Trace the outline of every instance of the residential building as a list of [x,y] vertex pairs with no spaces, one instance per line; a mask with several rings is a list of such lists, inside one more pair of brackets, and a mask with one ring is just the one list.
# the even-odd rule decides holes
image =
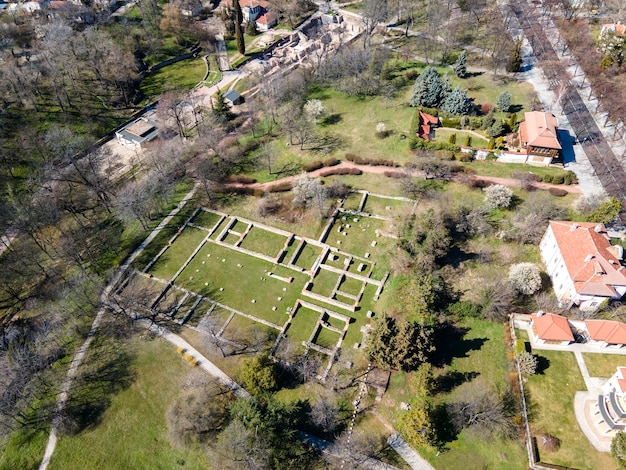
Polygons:
[[[239,2],[244,22],[247,23],[253,20],[258,31],[267,31],[278,24],[279,15],[271,10],[271,3],[265,0],[240,0]],[[232,6],[232,0],[225,0],[225,6],[230,7]]]
[[562,316],[550,313],[545,313],[540,311],[532,314],[531,326],[533,333],[536,337],[537,344],[550,344],[567,345],[575,341],[570,324],[567,318]]
[[617,321],[597,320],[585,320],[585,324],[588,334],[587,341],[591,344],[597,345],[602,347],[621,348],[626,344],[626,324]]
[[440,123],[439,118],[425,113],[420,109],[419,112],[419,118],[418,137],[419,137],[425,140],[433,140],[435,137],[435,128],[439,127]]
[[519,128],[520,142],[527,155],[526,162],[544,164],[550,164],[555,157],[557,157],[562,149],[558,137],[558,124],[556,118],[552,113],[534,111],[525,113],[525,120],[521,123]]
[[617,367],[617,372],[602,386],[602,393],[598,396],[597,409],[596,413],[600,415],[601,420],[600,423],[604,422],[609,427],[604,430],[604,434],[612,436],[617,431],[623,431],[626,427],[626,367]]
[[233,105],[237,105],[242,104],[244,100],[242,96],[235,90],[227,90],[223,95],[223,97],[226,103],[232,106]]
[[540,243],[540,252],[553,285],[554,291],[561,305],[567,309],[576,304],[582,311],[595,311],[602,304],[612,299],[621,299],[626,292],[626,270],[621,264],[623,250],[621,246],[612,246],[604,224],[563,221],[551,221]]

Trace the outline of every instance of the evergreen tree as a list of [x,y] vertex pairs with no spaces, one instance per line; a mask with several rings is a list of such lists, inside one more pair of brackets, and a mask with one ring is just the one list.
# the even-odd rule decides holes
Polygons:
[[619,431],[612,440],[611,445],[611,455],[617,462],[619,469],[626,469],[626,433],[622,431]]
[[507,72],[515,73],[520,71],[523,61],[521,50],[522,42],[520,38],[516,43],[512,51],[510,59],[506,67]]
[[416,80],[413,87],[412,95],[409,102],[410,106],[417,106],[436,107],[440,104],[442,92],[442,85],[440,76],[436,69],[431,66],[427,66]]
[[500,93],[497,99],[496,104],[497,108],[501,110],[503,112],[508,112],[511,106],[511,94],[507,91],[502,91],[504,92]]
[[450,78],[448,74],[446,74],[443,78],[441,82],[442,88],[440,101],[444,103],[445,99],[453,92],[452,84],[451,86]]
[[469,114],[472,108],[472,104],[471,100],[467,97],[467,93],[464,89],[463,91],[458,85],[457,88],[450,93],[446,98],[443,104],[442,109],[447,113],[461,115]]
[[463,50],[457,59],[457,60],[453,66],[453,69],[458,78],[465,78],[467,75],[467,69],[466,65],[467,59],[467,55],[465,50]]
[[242,27],[243,17],[242,11],[238,0],[233,0],[233,5],[235,16],[235,34],[237,45],[237,49],[240,54],[245,54],[245,44],[243,31]]
[[219,120],[223,121],[227,121],[232,119],[233,115],[230,109],[230,107],[226,102],[222,92],[219,88],[215,96],[215,101],[212,105],[213,113]]
[[255,21],[248,21],[245,28],[245,33],[249,36],[255,36],[259,33],[257,32]]
[[367,339],[366,350],[371,361],[377,364],[389,366],[394,357],[394,341],[397,331],[395,321],[386,314],[374,318],[372,325],[372,329],[369,334]]
[[488,130],[487,128],[487,134],[491,137],[495,138],[501,136],[505,133],[505,129],[504,125],[501,120],[495,120],[492,125]]

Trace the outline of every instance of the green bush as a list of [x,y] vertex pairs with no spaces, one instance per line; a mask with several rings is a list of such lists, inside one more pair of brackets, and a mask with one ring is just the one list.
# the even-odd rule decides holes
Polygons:
[[489,150],[493,150],[495,147],[495,140],[494,138],[490,138],[488,142],[487,149]]
[[549,184],[553,183],[553,179],[552,175],[548,174],[544,174],[546,175],[543,175],[542,180],[544,183],[549,183]]
[[480,316],[481,312],[481,307],[474,303],[466,301],[460,301],[450,305],[448,308],[448,312],[453,315],[459,318],[469,317],[472,318],[476,318]]
[[451,144],[455,144],[456,142],[456,133],[449,135],[449,143]]
[[470,136],[468,135],[464,135],[462,140],[461,141],[461,146],[470,146]]
[[576,175],[574,172],[568,170],[565,174],[564,177],[564,184],[569,185],[573,184],[577,184],[578,182]]
[[442,126],[444,127],[455,128],[459,129],[460,127],[460,122],[459,118],[443,118],[442,121]]

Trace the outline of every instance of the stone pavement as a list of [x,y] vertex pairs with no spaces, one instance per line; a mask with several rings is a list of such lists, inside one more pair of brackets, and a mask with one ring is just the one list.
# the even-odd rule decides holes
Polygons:
[[389,437],[388,444],[410,465],[413,470],[434,470],[433,466],[408,445],[408,443],[397,433]]

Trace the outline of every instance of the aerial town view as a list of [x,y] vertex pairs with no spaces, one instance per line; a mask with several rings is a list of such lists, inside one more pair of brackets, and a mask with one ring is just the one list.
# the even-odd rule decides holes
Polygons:
[[527,470],[626,470],[626,0],[0,0],[0,470],[292,470]]

